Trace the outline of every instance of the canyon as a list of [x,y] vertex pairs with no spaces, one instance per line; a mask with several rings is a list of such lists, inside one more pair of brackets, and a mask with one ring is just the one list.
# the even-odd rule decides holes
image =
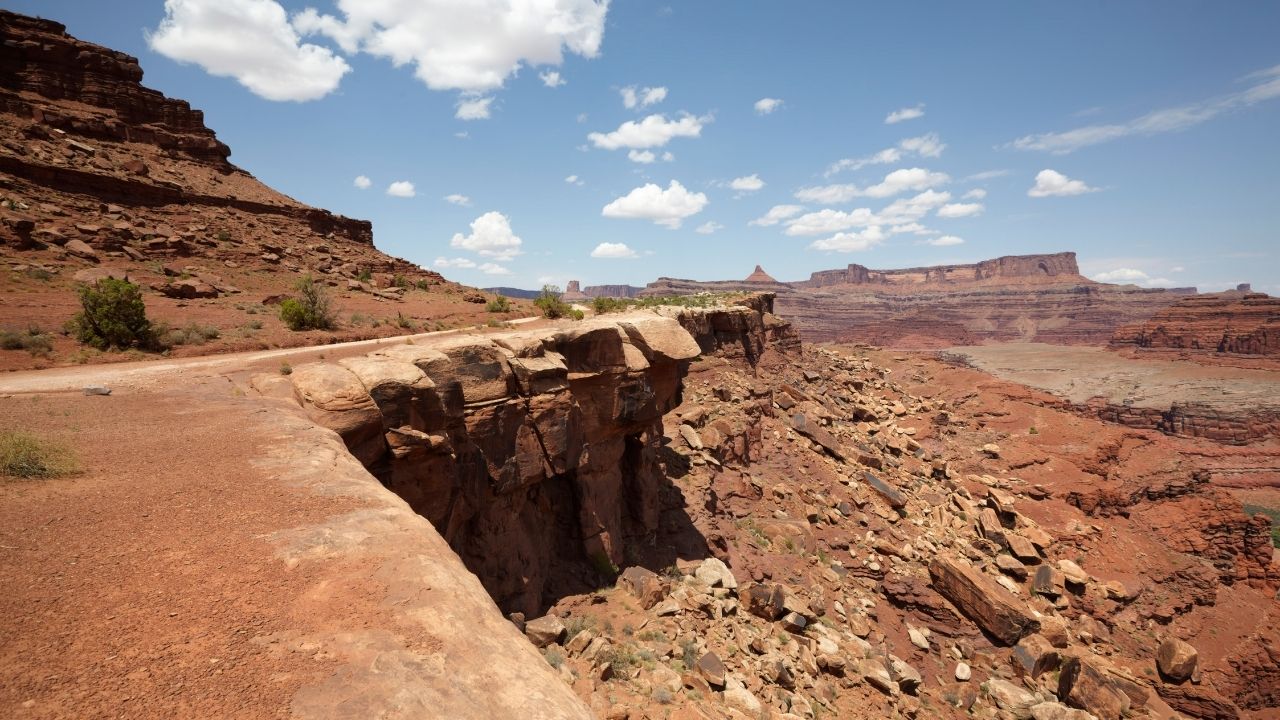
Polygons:
[[[0,430],[18,429],[65,448],[76,468],[61,478],[0,478],[0,713],[8,717],[477,718],[656,720],[875,718],[1262,720],[1280,715],[1280,531],[1280,410],[1276,361],[1277,300],[1247,289],[1208,295],[1098,283],[1081,276],[1074,253],[1010,256],[969,264],[878,271],[856,264],[781,283],[759,265],[741,281],[658,280],[646,287],[568,284],[562,299],[582,304],[583,318],[544,318],[513,288],[472,289],[375,248],[372,224],[315,209],[273,190],[229,162],[230,150],[187,103],[144,88],[138,59],[69,36],[60,24],[0,11],[0,329],[57,328],[79,307],[74,288],[106,276],[141,284],[147,312],[163,322],[212,324],[221,337],[165,353],[89,353],[61,334],[47,355],[0,349]],[[335,330],[290,332],[277,319],[276,305],[305,274],[326,286],[342,314]],[[595,314],[592,297],[647,298]],[[485,308],[499,294],[516,298],[506,310]]]

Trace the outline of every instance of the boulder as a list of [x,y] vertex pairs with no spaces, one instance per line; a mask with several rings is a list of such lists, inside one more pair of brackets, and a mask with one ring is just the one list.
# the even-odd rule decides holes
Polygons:
[[808,417],[803,413],[796,413],[792,418],[791,424],[793,429],[817,443],[834,457],[842,461],[848,461],[845,451],[835,437]]
[[1060,657],[1055,647],[1042,635],[1035,633],[1021,639],[1014,648],[1010,656],[1010,662],[1016,674],[1021,677],[1037,678],[1042,674],[1056,669],[1059,665]]
[[617,585],[637,598],[644,609],[652,608],[667,595],[667,585],[656,573],[640,566],[632,566],[625,569],[618,578]]
[[181,299],[215,298],[221,294],[216,287],[196,278],[178,279],[156,287],[157,292],[167,297]]
[[1121,720],[1129,710],[1131,703],[1130,699],[1110,678],[1109,674],[1103,669],[1087,659],[1072,657],[1064,661],[1059,677],[1058,698],[1071,706],[1089,712],[1101,720]]
[[547,615],[525,623],[524,634],[537,648],[543,648],[553,643],[558,643],[563,639],[566,632],[566,627],[560,618],[551,615]]
[[782,586],[777,584],[767,585],[758,583],[739,589],[739,600],[748,612],[771,621],[778,619],[784,614],[785,592]]
[[1027,718],[1031,717],[1030,708],[1040,701],[1034,694],[1008,680],[993,678],[984,683],[983,688],[990,699],[997,707],[1010,713],[1016,718]]
[[332,363],[317,362],[296,366],[289,377],[294,387],[296,398],[313,421],[338,433],[352,454],[367,467],[380,459],[387,450],[381,413],[358,377],[346,368]]
[[1016,644],[1022,637],[1039,630],[1039,623],[1024,603],[971,566],[957,559],[939,555],[928,566],[934,588],[958,609],[1001,643],[1008,645]]
[[720,689],[725,686],[727,669],[724,664],[714,652],[706,652],[695,663],[694,668],[703,679],[713,688]]
[[63,247],[70,255],[93,262],[99,262],[99,258],[96,251],[84,241],[77,239],[72,239],[67,241]]
[[737,589],[738,585],[735,577],[725,563],[717,558],[706,558],[693,573],[699,580],[711,587],[722,587],[728,589]]
[[906,506],[907,500],[905,496],[895,487],[869,472],[864,472],[863,477],[864,481],[883,498],[893,509],[898,510]]
[[1166,637],[1159,645],[1156,656],[1157,664],[1160,673],[1166,680],[1176,683],[1181,683],[1190,679],[1195,672],[1198,660],[1198,652],[1193,646],[1179,639],[1172,637]]
[[1021,535],[1010,532],[1004,534],[1005,543],[1011,554],[1024,564],[1035,564],[1040,562],[1040,557],[1033,543]]

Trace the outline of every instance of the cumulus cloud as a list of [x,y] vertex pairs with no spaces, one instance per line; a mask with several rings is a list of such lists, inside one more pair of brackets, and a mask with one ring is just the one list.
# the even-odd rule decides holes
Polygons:
[[765,182],[759,178],[758,174],[752,174],[752,175],[735,178],[730,183],[730,187],[734,190],[741,192],[752,192],[760,190],[765,186]]
[[1133,268],[1122,267],[1112,270],[1098,273],[1091,276],[1093,280],[1106,283],[1129,284],[1135,284],[1150,287],[1171,287],[1177,284],[1173,281],[1166,278],[1152,277],[1147,273],[1141,270]]
[[655,224],[672,229],[680,228],[683,220],[702,211],[709,202],[705,194],[689,192],[679,181],[672,180],[666,189],[651,183],[635,188],[626,195],[615,199],[602,208],[602,216],[612,218],[652,220]]
[[491,262],[489,263],[480,264],[479,269],[486,274],[491,275],[508,275],[512,274],[510,270],[503,266]]
[[658,158],[652,151],[646,150],[637,150],[633,149],[628,151],[627,157],[630,161],[642,164],[651,164]]
[[953,246],[963,244],[964,240],[956,236],[950,235],[945,235],[938,237],[929,239],[924,242],[930,245],[940,247]]
[[988,180],[1006,176],[1012,173],[1006,169],[997,169],[993,170],[984,171],[967,176],[964,180],[967,182],[975,182]]
[[465,96],[459,100],[454,117],[461,120],[472,120],[489,119],[491,115],[490,106],[494,99],[490,96],[483,97],[475,96]]
[[805,207],[801,205],[790,205],[785,204],[773,206],[765,215],[751,221],[747,225],[756,226],[773,226],[804,211]]
[[851,184],[841,184],[803,188],[794,194],[798,200],[823,204],[836,204],[845,202],[858,197],[885,198],[912,190],[918,191],[944,184],[951,180],[945,173],[935,172],[920,168],[905,168],[892,171],[880,183],[864,188]]
[[372,185],[371,179],[363,175],[359,175],[354,179],[353,183],[355,187],[362,190],[367,189]]
[[699,226],[695,230],[695,232],[700,234],[709,235],[725,228],[722,224],[712,221],[708,221]]
[[817,235],[840,232],[855,227],[866,227],[880,223],[879,217],[868,208],[858,208],[848,212],[828,209],[804,214],[788,222],[785,234],[791,236]]
[[615,259],[633,259],[638,257],[637,253],[624,243],[618,243],[602,242],[595,247],[590,254],[592,258]]
[[274,0],[166,0],[164,17],[155,31],[147,34],[147,42],[152,50],[179,62],[196,64],[212,75],[232,78],[258,96],[273,101],[310,101],[323,97],[336,89],[344,75],[351,70],[346,61],[326,47],[301,42],[299,34],[290,24],[285,10]]
[[647,87],[638,89],[634,86],[628,86],[620,90],[624,105],[627,109],[644,108],[659,103],[665,99],[668,92],[666,87]]
[[916,155],[922,157],[940,157],[947,146],[935,132],[920,136],[903,139],[895,147],[887,148],[869,156],[858,158],[844,158],[831,165],[824,175],[829,176],[844,170],[857,170],[870,165],[895,163],[909,155]]
[[839,232],[827,238],[814,241],[809,247],[816,250],[834,252],[853,252],[864,251],[881,244],[885,236],[880,226],[871,226],[860,232]]
[[467,196],[455,193],[448,195],[443,198],[447,203],[466,207],[471,205],[471,199]]
[[410,198],[416,196],[416,190],[414,184],[409,181],[395,181],[388,186],[386,193],[391,196],[395,197]]
[[465,250],[500,261],[507,261],[522,253],[522,239],[514,234],[507,216],[495,211],[491,211],[482,215],[470,224],[471,231],[470,235],[455,234],[450,241],[451,247]]
[[1131,136],[1146,136],[1183,130],[1205,122],[1219,115],[1280,97],[1280,64],[1248,75],[1242,79],[1251,82],[1248,88],[1210,99],[1182,106],[1155,110],[1125,123],[1089,125],[1066,131],[1027,135],[1014,140],[1011,144],[1016,149],[1045,151],[1057,154],[1066,154],[1081,148]]
[[938,209],[937,216],[941,218],[957,218],[974,217],[982,214],[985,209],[983,203],[955,203],[951,204],[947,204]]
[[1096,191],[1097,188],[1090,187],[1082,181],[1071,179],[1064,175],[1051,169],[1046,169],[1039,172],[1035,179],[1035,185],[1026,193],[1031,197],[1039,198],[1055,196],[1072,196]]
[[940,231],[933,230],[924,226],[917,222],[910,222],[890,226],[890,234],[900,234],[909,233],[917,235],[937,235]]
[[882,224],[897,225],[916,222],[933,210],[950,202],[951,196],[949,192],[937,191],[931,189],[908,198],[900,198],[881,210],[878,216]]
[[360,51],[391,61],[395,66],[413,65],[415,76],[433,90],[454,90],[477,93],[495,90],[523,66],[560,66],[566,51],[588,58],[596,57],[602,44],[608,3],[594,0],[561,0],[535,3],[498,0],[480,3],[459,3],[454,0],[417,0],[413,2],[371,2],[367,0],[336,0],[341,16],[323,15],[310,8],[294,17],[294,28],[305,34],[324,34],[349,53]]
[[764,97],[754,103],[754,108],[757,114],[764,115],[771,114],[782,106],[783,100],[775,98]]
[[458,258],[450,259],[443,257],[437,257],[433,265],[438,268],[474,268],[478,265],[473,261],[467,258]]
[[887,115],[884,121],[887,124],[894,124],[905,121],[919,118],[924,116],[924,104],[920,104],[914,107],[904,108],[892,112]]
[[539,74],[539,77],[545,86],[552,88],[558,87],[566,84],[566,82],[558,71],[545,71]]
[[623,148],[641,149],[665,146],[672,139],[678,137],[699,137],[703,126],[711,121],[710,117],[698,117],[686,115],[676,120],[669,120],[662,114],[652,114],[638,121],[625,121],[617,130],[607,133],[593,132],[588,135],[588,140],[597,148],[612,150]]
[[961,195],[963,199],[973,199],[980,200],[986,197],[987,191],[981,188],[975,188]]
[[581,186],[585,184],[584,182],[577,174],[567,176],[564,180],[565,183]]

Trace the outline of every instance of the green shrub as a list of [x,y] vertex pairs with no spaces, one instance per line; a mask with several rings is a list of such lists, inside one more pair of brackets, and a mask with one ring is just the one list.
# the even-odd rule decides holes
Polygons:
[[287,376],[292,374],[293,370],[290,364],[286,363],[282,363],[279,369],[280,374]]
[[10,331],[0,331],[0,348],[7,350],[26,350],[33,355],[46,355],[52,351],[52,336],[37,327],[33,326],[24,332]]
[[393,279],[392,283],[394,287],[408,289],[410,286],[410,281],[402,274],[396,274]]
[[405,316],[398,311],[397,316],[396,323],[401,329],[412,330],[416,328],[416,323],[409,317]]
[[578,321],[585,319],[585,314],[582,310],[575,308],[571,307],[568,312],[567,316],[572,319]]
[[486,310],[491,313],[505,313],[510,312],[512,308],[509,299],[503,295],[499,295],[486,304]]
[[561,290],[555,285],[544,285],[538,298],[534,300],[535,306],[539,308],[545,317],[551,319],[556,319],[567,316],[573,308],[561,299]]
[[326,287],[316,281],[308,274],[296,284],[295,289],[299,294],[299,298],[287,298],[280,305],[280,317],[289,329],[299,331],[316,329],[325,330],[331,329],[335,326],[334,315]]
[[362,282],[372,282],[372,274],[370,268],[362,268],[358,274],[357,279]]
[[70,322],[69,329],[80,342],[101,350],[113,348],[126,349],[134,348],[154,349],[156,345],[156,334],[146,315],[145,303],[142,298],[140,288],[127,280],[112,278],[104,278],[91,285],[81,285],[78,290],[82,309]]
[[593,309],[597,315],[626,310],[634,304],[632,301],[622,298],[601,297],[596,297],[593,301]]
[[28,478],[45,478],[61,476],[75,472],[77,465],[73,452],[61,444],[41,439],[28,433],[7,430],[0,432],[0,474],[13,477]]
[[221,336],[221,330],[215,326],[190,323],[183,328],[166,329],[162,332],[157,333],[159,344],[163,347],[169,347],[183,345],[202,345]]
[[416,282],[416,286],[418,290],[426,291],[430,289],[431,284],[428,280],[424,279],[420,279]]

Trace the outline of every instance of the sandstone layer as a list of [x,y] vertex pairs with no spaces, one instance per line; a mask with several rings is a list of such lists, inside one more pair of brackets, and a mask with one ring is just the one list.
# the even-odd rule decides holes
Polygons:
[[651,296],[766,290],[777,293],[779,310],[810,341],[850,341],[897,347],[936,348],[996,341],[1035,341],[1059,344],[1105,344],[1119,326],[1143,320],[1194,290],[1160,290],[1096,283],[1080,275],[1074,252],[1048,255],[1009,256],[972,264],[877,271],[854,263],[843,269],[814,272],[807,281],[771,284],[735,281],[707,282],[662,278],[646,287],[640,295]]
[[1155,314],[1144,322],[1119,328],[1111,339],[1111,346],[1119,347],[1129,346],[1149,350],[1191,351],[1196,354],[1239,355],[1280,358],[1280,299],[1260,293],[1225,292],[1185,298]]

